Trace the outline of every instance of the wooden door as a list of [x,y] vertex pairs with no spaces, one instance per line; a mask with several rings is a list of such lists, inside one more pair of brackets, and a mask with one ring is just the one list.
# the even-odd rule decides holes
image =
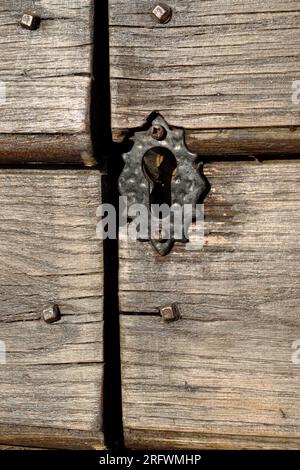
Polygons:
[[[0,160],[15,163],[34,162],[59,163],[83,163],[90,166],[96,163],[92,154],[90,106],[90,99],[92,84],[93,20],[94,0],[77,0],[75,7],[61,0],[36,0],[33,8],[31,0],[2,0],[0,7],[1,34],[0,39],[1,66],[0,75],[0,90],[5,90],[5,99],[0,100]],[[35,30],[24,29],[20,23],[25,12],[38,14],[41,26]]]
[[[299,320],[299,184],[299,161],[259,163],[214,163],[205,167],[205,172],[212,185],[210,194],[205,204],[205,233],[203,250],[192,251],[178,244],[167,257],[160,257],[149,244],[122,240],[120,247],[120,296],[123,404],[125,440],[128,446],[170,448],[298,448],[300,435],[299,403],[300,399],[299,363],[297,353],[300,327]],[[175,323],[165,323],[159,314],[161,307],[175,303],[180,308],[182,318]]]
[[[2,345],[0,384],[0,443],[15,444],[51,447],[102,447],[103,443],[103,270],[102,244],[96,235],[96,211],[101,199],[101,180],[97,171],[75,170],[0,170],[1,223],[0,236],[1,241],[0,254],[1,264],[0,287],[0,340]],[[57,319],[51,310],[56,308],[60,311]]]
[[[187,148],[203,157],[205,174],[212,187],[204,204],[205,216],[204,247],[196,252],[178,243],[167,257],[160,257],[149,244],[121,239],[119,251],[119,290],[121,321],[122,390],[125,443],[128,447],[153,448],[299,448],[300,427],[299,414],[300,387],[298,358],[299,320],[299,160],[299,102],[295,98],[296,82],[300,74],[298,21],[300,12],[300,1],[271,1],[267,2],[225,1],[202,2],[194,0],[164,2],[172,9],[172,17],[167,24],[160,24],[151,13],[157,2],[113,0],[110,6],[112,125],[114,139],[122,141],[128,129],[140,128],[153,110],[161,113],[170,126],[184,128]],[[175,304],[181,313],[181,319],[171,323],[162,321],[161,308]]]
[[186,140],[190,149],[204,156],[294,154],[299,153],[299,95],[297,91],[300,69],[298,24],[300,12],[300,0],[271,0],[262,2],[243,0],[216,0],[208,2],[197,0],[172,0],[166,2],[173,10],[170,23],[160,25],[150,13],[158,2],[145,0],[132,1],[122,0],[111,0],[110,5],[110,20],[112,127],[115,140],[122,140],[126,129],[140,127],[151,112],[158,110],[171,125],[186,128]]
[[[58,0],[17,1],[3,0],[0,5],[0,47],[1,59],[0,82],[0,240],[0,351],[0,444],[6,445],[54,448],[104,448],[103,422],[104,368],[103,323],[103,254],[102,243],[96,235],[97,219],[96,211],[102,200],[101,175],[97,169],[92,146],[90,109],[93,76],[92,72],[94,5],[93,0],[80,0],[73,2]],[[24,14],[35,15],[39,18],[39,27],[27,30],[22,23]],[[86,166],[95,168],[87,171]]]
[[[62,0],[40,0],[32,1],[3,1],[0,6],[0,49],[2,60],[0,75],[0,396],[0,450],[8,446],[41,448],[104,448],[115,425],[118,429],[114,436],[122,440],[120,429],[120,395],[126,448],[299,448],[300,428],[299,337],[299,105],[299,1],[185,0],[169,0],[172,15],[168,23],[160,24],[152,13],[156,0],[98,2],[78,0],[75,6]],[[177,242],[168,257],[160,257],[149,244],[120,239],[118,255],[115,241],[103,244],[97,235],[97,209],[105,195],[105,202],[116,202],[118,155],[131,144],[126,139],[156,110],[172,126],[184,129],[187,148],[203,157],[203,171],[211,186],[205,205],[204,247],[194,252]],[[104,178],[97,166],[108,152],[107,141],[110,116],[113,142],[127,144],[109,148],[109,176]],[[175,304],[182,317],[175,322],[164,322],[160,311]],[[39,28],[25,29],[21,24],[24,13],[31,12],[40,16]],[[118,361],[118,312],[120,317],[121,378]],[[106,83],[108,75],[106,32],[109,36],[110,83]],[[103,113],[106,127],[98,126]]]

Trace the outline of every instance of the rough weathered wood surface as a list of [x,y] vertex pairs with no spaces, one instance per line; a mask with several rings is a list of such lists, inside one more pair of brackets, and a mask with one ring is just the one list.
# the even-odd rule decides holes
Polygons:
[[74,449],[85,450],[98,449],[100,450],[104,448],[103,436],[102,432],[88,432],[80,430],[69,430],[54,428],[18,426],[0,425],[0,434],[3,445],[25,446],[36,447],[40,449]]
[[35,450],[41,450],[37,448],[28,447],[24,447],[10,446],[0,446],[0,451],[18,451]]
[[[123,406],[126,441],[127,446],[192,447],[300,448],[300,394],[299,365],[292,362],[293,343],[300,339],[299,305],[300,301],[300,211],[300,161],[252,163],[220,163],[205,166],[205,173],[213,186],[205,206],[205,245],[201,251],[189,251],[179,244],[165,259],[156,255],[148,243],[120,242],[120,308],[123,313],[121,322]],[[165,324],[158,315],[158,307],[176,301],[181,309],[182,320],[171,324]]]
[[[92,66],[93,28],[93,0],[78,0],[74,2],[59,0],[38,0],[34,2],[34,10],[41,15],[42,20],[39,30],[29,31],[20,27],[19,23],[24,11],[32,9],[32,0],[2,0],[0,6],[0,52],[1,56],[0,89],[6,88],[6,101],[0,100],[0,159],[8,158],[12,161],[37,161],[42,160],[51,161],[53,152],[55,158],[58,153],[56,147],[60,141],[61,160],[92,163],[90,131],[90,97]],[[17,136],[17,140],[5,141],[10,134]],[[68,153],[64,153],[64,146],[68,149]],[[42,153],[46,149],[47,155]]]
[[[6,344],[6,364],[0,364],[0,444],[33,445],[47,435],[41,428],[51,428],[58,443],[64,441],[63,430],[71,441],[73,431],[82,431],[98,436],[98,444],[102,442],[103,333],[102,304],[102,246],[96,235],[96,209],[100,202],[100,174],[96,171],[42,171],[0,170],[0,256],[1,262],[0,285],[0,340]],[[47,324],[41,319],[41,311],[51,301],[59,306],[62,317],[57,323]],[[23,427],[30,427],[30,432],[22,431]]]
[[23,450],[21,451],[26,450],[37,450],[34,448],[27,448],[15,446],[1,446],[0,444],[0,451],[4,451],[11,450],[13,451],[16,450],[18,451]]
[[[129,2],[125,0],[111,0],[110,5],[112,124],[115,139],[119,140],[121,132],[129,128],[141,126],[151,111],[160,111],[170,124],[188,129],[187,143],[208,154],[271,153],[297,153],[300,148],[299,132],[293,135],[288,129],[292,126],[299,126],[299,104],[292,102],[292,83],[300,77],[299,34],[300,0],[269,0],[264,2],[239,0],[204,2],[197,0],[174,0],[169,4],[174,8],[171,22],[165,25],[159,25],[149,12],[157,2],[144,0]],[[290,136],[293,142],[286,147],[280,144],[281,139],[288,141]],[[279,141],[271,127],[279,127],[280,140]],[[256,136],[250,129],[256,128]]]
[[[206,129],[192,130],[186,129],[185,136],[186,143],[190,151],[197,153],[211,160],[216,156],[224,158],[228,156],[244,156],[250,159],[262,157],[275,157],[291,155],[298,156],[300,151],[300,127],[291,127],[281,128],[275,127],[273,128],[216,129]],[[119,143],[123,142],[128,134],[128,130],[120,130],[114,129],[114,140]]]

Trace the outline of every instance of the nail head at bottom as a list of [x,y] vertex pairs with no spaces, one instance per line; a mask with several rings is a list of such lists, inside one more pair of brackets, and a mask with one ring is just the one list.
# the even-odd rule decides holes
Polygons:
[[173,304],[166,305],[159,308],[160,314],[161,316],[165,322],[172,322],[177,321],[182,318],[180,310],[177,304],[175,303],[171,303]]

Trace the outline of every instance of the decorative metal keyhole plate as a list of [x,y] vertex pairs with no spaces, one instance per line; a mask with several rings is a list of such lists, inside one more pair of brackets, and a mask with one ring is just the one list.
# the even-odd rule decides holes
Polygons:
[[[161,115],[156,115],[151,122],[149,119],[147,128],[136,132],[133,137],[133,145],[130,151],[122,155],[125,165],[119,179],[119,188],[121,195],[126,196],[128,208],[136,204],[142,204],[148,208],[149,220],[152,212],[151,203],[159,184],[161,189],[165,189],[158,170],[156,181],[155,172],[150,172],[146,165],[145,159],[151,152],[163,160],[166,155],[172,155],[176,163],[169,185],[170,195],[169,199],[173,207],[188,205],[194,209],[184,218],[184,234],[194,219],[197,204],[202,201],[208,190],[208,183],[206,179],[199,171],[201,165],[198,161],[198,156],[187,149],[184,139],[184,130],[170,127]],[[185,243],[189,240],[184,236],[176,236],[173,223],[170,217],[170,231],[162,236],[153,237],[151,233],[150,224],[147,236],[141,237],[139,241],[150,241],[160,255],[166,255],[171,249],[175,241]]]

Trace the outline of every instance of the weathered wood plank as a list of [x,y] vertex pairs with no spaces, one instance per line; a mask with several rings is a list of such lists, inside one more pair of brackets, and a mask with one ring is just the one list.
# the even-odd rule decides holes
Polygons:
[[201,449],[214,450],[282,450],[287,448],[293,450],[299,450],[300,439],[284,438],[269,436],[244,436],[222,435],[207,433],[172,432],[166,431],[152,431],[141,429],[125,429],[125,439],[134,449],[163,449],[167,450],[176,448],[184,450],[188,449],[197,450]]
[[[286,298],[286,285],[282,284],[282,276],[289,284],[290,302],[295,295],[295,303],[298,298],[299,234],[300,230],[299,207],[299,180],[300,160],[257,163],[217,163],[205,166],[204,171],[211,185],[211,191],[205,202],[205,230],[204,247],[202,251],[188,251],[184,245],[176,244],[170,255],[164,258],[155,253],[149,243],[138,243],[122,240],[120,246],[120,307],[122,312],[158,312],[158,306],[180,299],[191,316],[199,307],[209,309],[211,302],[220,299],[221,293],[223,309],[228,303],[228,309],[232,308],[231,298],[251,299],[253,293],[259,288],[259,296],[269,299],[271,287],[274,291],[274,303]],[[242,299],[241,307],[248,309],[254,314],[251,303],[250,308]],[[268,283],[261,282],[267,275]]]
[[11,450],[13,451],[28,450],[38,450],[38,448],[27,447],[11,446],[1,446],[0,444],[0,451],[7,451]]
[[[0,365],[0,443],[16,444],[15,440],[7,441],[9,426],[32,426],[30,445],[34,445],[34,427],[55,428],[58,437],[59,429],[66,430],[71,434],[75,430],[101,434],[102,426],[103,351],[102,286],[103,264],[101,243],[96,236],[96,210],[101,200],[100,174],[96,171],[42,171],[0,170],[0,255],[1,263],[0,286],[0,340],[6,345],[6,363]],[[62,316],[60,321],[47,325],[41,318],[43,307],[51,302],[58,305]],[[39,438],[43,435],[43,431],[36,431]],[[20,445],[26,445],[25,435]],[[22,439],[22,428],[19,433]]]
[[81,450],[96,449],[104,449],[103,434],[100,432],[92,432],[73,430],[58,429],[54,428],[18,426],[0,425],[1,442],[8,445],[12,444],[18,446],[26,446],[50,449],[77,449]]
[[[299,204],[300,161],[262,163],[223,163],[207,165],[204,171],[213,187],[205,205],[205,242],[202,251],[189,251],[179,244],[166,258],[158,257],[147,243],[120,242],[120,310],[131,315],[122,315],[121,326],[123,398],[124,421],[127,445],[146,446],[154,442],[161,447],[167,447],[172,442],[178,448],[188,444],[194,447],[298,448],[300,441],[300,394],[299,365],[293,362],[293,343],[300,339],[299,303],[300,299],[299,278],[300,245],[299,240],[300,227]],[[183,320],[167,325],[157,314],[159,306],[176,301],[181,310]],[[150,314],[139,317],[138,312]]]
[[[50,134],[56,144],[55,135],[67,142],[67,148],[73,152],[73,159],[79,162],[91,156],[90,119],[90,95],[92,75],[93,13],[93,0],[79,0],[75,3],[58,0],[38,0],[34,2],[35,11],[41,15],[42,20],[39,30],[31,31],[20,28],[19,22],[25,10],[32,10],[32,2],[28,0],[3,0],[0,6],[0,46],[1,60],[0,83],[6,90],[6,101],[1,100],[0,113],[0,141],[5,140],[5,136],[10,134],[23,136],[23,154],[25,162],[38,157],[31,134],[37,135],[37,141],[41,144],[40,136]],[[0,158],[4,159],[9,156],[11,160],[18,161],[18,155],[14,156],[16,145],[11,144],[0,150]],[[50,140],[50,145],[41,147],[40,160],[51,161],[52,147]],[[42,152],[46,149],[48,153],[47,159]],[[24,139],[24,134],[29,134],[28,139]],[[54,156],[58,154],[54,147]],[[62,151],[61,161],[65,157]]]
[[86,134],[69,135],[39,134],[26,134],[22,135],[12,134],[0,134],[0,163],[19,164],[29,163],[32,164],[49,163],[57,165],[64,164],[73,164],[90,167],[95,167],[97,162],[92,153],[90,143],[90,135]]
[[25,448],[14,446],[0,446],[0,451],[15,450],[26,450]]
[[[185,139],[187,147],[194,153],[199,153],[201,156],[206,157],[210,160],[217,156],[226,159],[227,156],[245,156],[250,159],[262,157],[294,156],[298,158],[300,149],[300,127],[291,127],[281,128],[275,127],[271,128],[217,129],[213,129],[185,130]],[[128,134],[128,130],[120,130],[114,129],[114,140],[118,143],[122,143]]]
[[[171,22],[166,25],[157,24],[150,13],[155,1],[128,2],[124,0],[112,0],[110,4],[112,114],[112,125],[115,139],[119,138],[120,131],[141,126],[148,115],[153,111],[159,111],[171,125],[187,128],[188,132],[187,143],[191,141],[199,152],[203,151],[209,154],[220,153],[268,153],[270,145],[280,146],[275,152],[299,152],[300,146],[299,136],[293,135],[294,148],[281,146],[271,128],[275,126],[283,128],[282,132],[288,134],[290,126],[299,126],[299,105],[292,100],[292,83],[300,77],[299,34],[300,0],[270,0],[266,2],[238,0],[203,2],[196,0],[172,0],[173,14]],[[257,139],[252,132],[254,143],[248,143],[247,128],[256,128]],[[220,134],[213,129],[225,130],[220,142]],[[234,141],[222,147],[223,140]],[[263,136],[259,137],[261,127]]]

